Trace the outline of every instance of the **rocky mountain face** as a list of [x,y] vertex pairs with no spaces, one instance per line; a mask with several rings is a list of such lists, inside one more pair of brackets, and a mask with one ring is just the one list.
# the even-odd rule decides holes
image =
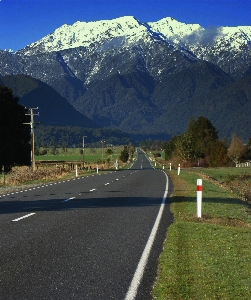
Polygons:
[[222,137],[228,137],[234,132],[245,138],[249,137],[245,126],[249,123],[250,101],[249,85],[251,72],[251,26],[225,27],[204,29],[199,24],[185,24],[168,17],[157,22],[143,23],[133,17],[124,17],[113,20],[92,22],[77,22],[72,25],[64,25],[40,40],[14,53],[0,51],[0,75],[26,74],[40,80],[51,86],[77,110],[101,126],[116,127],[128,132],[139,133],[165,133],[170,135],[184,132],[190,117],[202,115],[210,118]]

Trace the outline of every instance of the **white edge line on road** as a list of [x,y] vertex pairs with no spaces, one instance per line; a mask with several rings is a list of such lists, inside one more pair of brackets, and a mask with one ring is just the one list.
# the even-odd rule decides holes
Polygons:
[[168,192],[168,176],[164,173],[166,177],[166,188],[160,208],[156,219],[150,235],[148,239],[147,243],[143,252],[140,260],[129,288],[125,298],[125,300],[134,300],[137,294],[138,289],[141,282],[148,259],[151,250],[161,219],[163,212],[166,199]]
[[29,214],[24,216],[13,220],[11,221],[15,222],[19,221],[23,219],[31,216],[35,214],[36,213],[31,213]]

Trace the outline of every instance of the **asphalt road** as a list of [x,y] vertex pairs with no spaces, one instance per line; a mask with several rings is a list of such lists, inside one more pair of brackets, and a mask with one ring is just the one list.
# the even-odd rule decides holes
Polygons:
[[45,185],[32,189],[6,195],[0,195],[0,298],[5,300],[14,299],[22,300],[37,299],[85,299],[90,300],[127,299],[151,299],[151,288],[157,273],[158,256],[161,252],[167,229],[173,220],[169,208],[169,196],[172,191],[172,185],[162,170],[155,170],[143,153],[139,151],[137,160],[129,170],[117,171],[105,174],[79,178],[54,184]]

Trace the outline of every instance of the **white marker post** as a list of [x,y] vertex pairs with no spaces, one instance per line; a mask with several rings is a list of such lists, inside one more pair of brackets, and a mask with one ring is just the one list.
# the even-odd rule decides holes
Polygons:
[[178,175],[180,175],[180,163],[178,166]]
[[75,165],[76,177],[78,177],[78,167],[79,166]]
[[164,170],[164,163],[162,169]]
[[98,165],[96,165],[97,170],[97,174],[99,169],[98,166]]
[[197,179],[197,218],[201,218],[202,214],[202,179]]
[[171,161],[170,163],[170,172],[172,168],[171,165]]

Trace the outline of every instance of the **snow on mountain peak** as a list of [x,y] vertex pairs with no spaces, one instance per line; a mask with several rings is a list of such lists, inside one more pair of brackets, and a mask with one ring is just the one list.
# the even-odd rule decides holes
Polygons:
[[23,49],[22,52],[27,55],[40,52],[47,52],[58,51],[71,48],[84,47],[88,47],[95,44],[99,46],[104,45],[103,50],[110,43],[112,46],[113,42],[120,43],[131,44],[138,43],[142,40],[147,41],[153,37],[165,42],[191,44],[206,43],[221,39],[223,36],[231,38],[233,35],[243,40],[248,40],[251,36],[251,26],[227,27],[209,28],[205,29],[198,24],[188,24],[180,22],[170,17],[164,18],[156,22],[141,22],[132,16],[125,16],[109,20],[104,20],[88,22],[78,21],[71,25],[65,24],[55,30],[53,33],[49,34],[40,40],[31,44]]
[[175,35],[179,35],[179,37],[183,38],[183,37],[192,33],[199,30],[203,30],[203,26],[202,28],[199,24],[186,24],[178,21],[170,17],[168,17],[160,20],[156,22],[149,22],[148,24],[156,31],[160,32],[166,36],[168,38],[169,38]]
[[[146,29],[140,26],[137,20],[133,17],[129,16],[124,16],[126,17],[122,17],[110,20],[105,20],[89,22],[76,21],[73,25],[69,25],[65,24],[58,28],[52,33],[46,36],[40,40],[31,44],[29,48],[35,49],[39,46],[39,51],[44,52],[57,51],[70,48],[74,48],[82,46],[88,47],[91,44],[95,42],[102,42],[103,40],[107,40],[123,36],[130,38],[132,34],[141,35],[142,33],[141,31]],[[27,55],[30,52],[28,48],[28,51]]]
[[71,25],[65,24],[58,28],[52,33],[26,47],[23,52],[26,54],[30,54],[36,52],[44,52],[59,51],[65,49],[80,47],[81,46],[88,47],[93,43],[106,43],[114,39],[120,39],[129,44],[136,43],[140,40],[150,38],[153,33],[160,33],[165,38],[169,38],[174,35],[185,35],[201,28],[199,25],[181,23],[172,18],[168,17],[157,22],[142,23],[132,16],[125,16],[110,20],[93,21],[91,22],[78,21]]

